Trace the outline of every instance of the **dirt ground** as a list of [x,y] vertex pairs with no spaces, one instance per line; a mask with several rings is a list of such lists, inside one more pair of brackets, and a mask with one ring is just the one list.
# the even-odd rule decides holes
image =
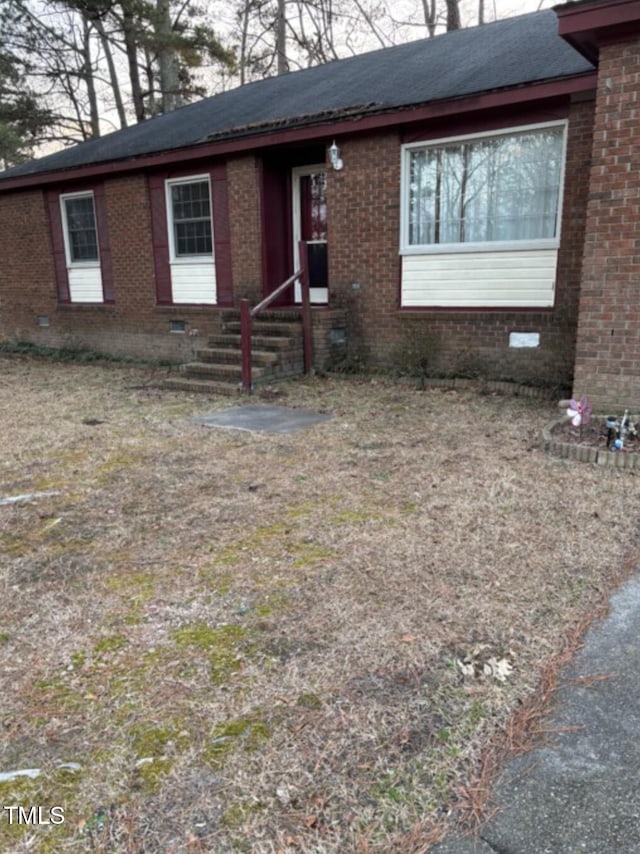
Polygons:
[[[473,795],[481,757],[531,695],[573,631],[633,565],[637,544],[638,474],[556,459],[538,449],[539,430],[556,414],[555,403],[468,391],[418,390],[383,379],[309,379],[285,384],[252,400],[313,409],[334,417],[294,435],[257,434],[204,428],[187,420],[235,403],[160,390],[161,371],[136,367],[73,364],[0,357],[0,726],[0,844],[2,852],[298,852],[309,853],[426,852]],[[46,492],[31,501],[2,502],[3,498]],[[9,773],[37,768],[37,777]]]

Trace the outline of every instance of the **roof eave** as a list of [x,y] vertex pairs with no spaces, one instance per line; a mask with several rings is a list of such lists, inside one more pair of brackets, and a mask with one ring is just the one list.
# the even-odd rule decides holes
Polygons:
[[595,71],[567,77],[525,84],[498,90],[422,104],[372,110],[369,104],[360,112],[350,111],[348,115],[330,119],[309,117],[301,125],[299,120],[285,128],[277,126],[246,128],[234,131],[232,136],[212,139],[190,146],[134,157],[38,173],[0,180],[0,193],[55,184],[84,181],[94,178],[128,173],[215,157],[224,157],[249,151],[343,135],[381,130],[400,124],[404,126],[463,113],[492,109],[582,93],[596,89],[597,75]]
[[597,64],[600,46],[613,41],[623,41],[637,37],[640,33],[640,0],[579,0],[554,7],[558,20],[558,31],[560,36],[592,63]]

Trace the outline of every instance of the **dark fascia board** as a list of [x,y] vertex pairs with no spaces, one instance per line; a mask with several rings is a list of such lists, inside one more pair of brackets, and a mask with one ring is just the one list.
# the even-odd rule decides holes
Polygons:
[[579,1],[554,7],[558,20],[558,31],[560,36],[590,61],[597,65],[599,45],[633,38],[640,33],[640,0],[589,0],[577,0]]
[[476,95],[453,99],[371,115],[367,115],[274,131],[253,132],[245,135],[140,157],[30,175],[0,181],[0,193],[30,188],[38,188],[72,181],[77,182],[163,167],[211,158],[223,158],[255,150],[363,133],[422,122],[468,112],[487,110],[595,91],[597,83],[596,71],[585,74]]

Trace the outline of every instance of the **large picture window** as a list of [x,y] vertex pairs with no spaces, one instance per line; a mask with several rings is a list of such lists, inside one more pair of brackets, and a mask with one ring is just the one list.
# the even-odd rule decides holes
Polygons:
[[461,136],[405,145],[402,154],[401,230],[401,303],[402,307],[493,308],[548,308],[554,305],[564,173],[566,121],[517,127],[479,135]]
[[210,189],[209,181],[207,177],[178,181],[168,183],[169,194],[173,256],[177,259],[199,256],[211,256],[213,252]]
[[472,244],[531,243],[557,240],[564,154],[564,123],[491,134],[483,137],[466,137],[407,147],[405,151],[404,174],[404,249],[410,251],[414,247],[434,251],[439,247]]

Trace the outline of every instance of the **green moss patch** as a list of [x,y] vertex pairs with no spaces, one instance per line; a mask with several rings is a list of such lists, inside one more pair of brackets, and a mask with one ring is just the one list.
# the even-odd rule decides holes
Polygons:
[[257,712],[225,721],[213,728],[204,753],[205,760],[215,767],[221,767],[231,752],[240,749],[249,752],[255,751],[264,745],[269,739],[272,733],[271,727],[262,713]]
[[241,669],[246,655],[251,647],[248,630],[241,626],[232,624],[214,627],[201,623],[194,623],[180,628],[173,633],[173,638],[177,645],[182,649],[190,648],[206,655],[210,664],[212,681],[216,683],[223,683],[234,673]]

